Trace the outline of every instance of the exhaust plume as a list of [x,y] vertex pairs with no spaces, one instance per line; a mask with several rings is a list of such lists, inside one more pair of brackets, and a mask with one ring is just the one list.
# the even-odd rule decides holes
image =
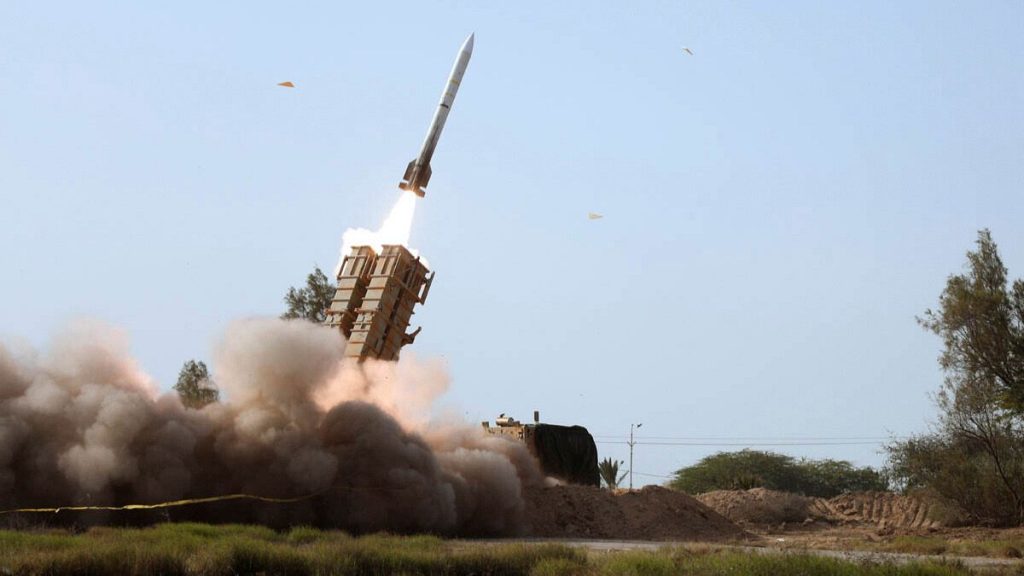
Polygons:
[[336,278],[344,259],[354,246],[369,246],[379,253],[383,245],[401,245],[406,247],[414,256],[418,256],[418,252],[408,247],[418,196],[411,192],[402,192],[400,196],[379,229],[374,231],[363,228],[349,228],[343,233],[342,244],[339,260],[334,272]]
[[106,325],[78,323],[56,338],[47,353],[0,343],[0,509],[146,503],[240,493],[282,498],[316,494],[314,498],[290,505],[220,505],[171,509],[175,519],[260,522],[276,525],[302,523],[356,530],[423,531],[455,535],[507,535],[523,531],[523,488],[543,482],[542,474],[526,447],[459,422],[429,423],[430,403],[447,387],[447,375],[440,364],[410,357],[395,363],[369,361],[361,365],[343,360],[344,341],[338,331],[299,320],[257,318],[232,323],[213,352],[214,378],[226,399],[197,410],[184,408],[175,393],[161,394],[128,354],[124,333]]

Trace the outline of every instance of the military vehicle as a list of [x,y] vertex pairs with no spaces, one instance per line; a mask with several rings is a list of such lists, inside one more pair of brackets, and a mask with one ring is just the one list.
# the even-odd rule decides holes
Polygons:
[[599,486],[600,482],[596,444],[587,429],[581,426],[566,426],[540,423],[539,412],[534,411],[534,422],[525,424],[501,413],[492,427],[488,421],[481,422],[485,433],[508,437],[524,442],[532,453],[536,456],[545,474],[570,484]]

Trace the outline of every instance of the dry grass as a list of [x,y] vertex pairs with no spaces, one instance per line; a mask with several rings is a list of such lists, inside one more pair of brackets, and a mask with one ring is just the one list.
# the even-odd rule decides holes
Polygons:
[[953,540],[944,538],[940,536],[897,536],[869,547],[875,550],[916,554],[935,555],[945,554],[957,556],[966,556],[1004,558],[1021,558],[1024,550],[1024,538],[981,540]]
[[942,576],[968,573],[956,565],[917,564],[902,566],[854,563],[805,555],[763,556],[706,547],[665,549],[657,552],[626,552],[589,557],[584,551],[557,544],[507,544],[480,546],[456,545],[435,537],[375,535],[356,538],[340,532],[301,528],[279,533],[262,527],[232,525],[166,524],[142,529],[94,528],[84,533],[0,531],[0,574],[161,575],[213,574],[352,575],[416,574],[421,575],[614,575],[627,574],[640,576],[669,574],[720,575],[729,574],[875,576]]

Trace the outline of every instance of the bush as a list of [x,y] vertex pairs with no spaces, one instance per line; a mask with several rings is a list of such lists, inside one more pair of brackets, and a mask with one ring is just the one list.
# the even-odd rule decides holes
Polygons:
[[758,487],[819,497],[829,497],[848,492],[878,490],[884,490],[888,487],[882,476],[871,467],[857,468],[848,461],[795,459],[781,454],[746,449],[738,452],[722,452],[704,458],[695,465],[678,470],[670,484],[672,488],[693,494],[697,494],[717,490],[743,490]]
[[947,429],[895,442],[887,446],[888,460],[887,473],[897,487],[905,491],[924,490],[935,494],[968,513],[969,520],[975,523],[998,525],[1014,525],[1021,521],[1017,498],[1007,486],[1023,490],[1024,455],[1021,449],[1024,444],[1024,435],[1012,432],[992,434],[994,450],[986,449],[975,439],[960,431]]

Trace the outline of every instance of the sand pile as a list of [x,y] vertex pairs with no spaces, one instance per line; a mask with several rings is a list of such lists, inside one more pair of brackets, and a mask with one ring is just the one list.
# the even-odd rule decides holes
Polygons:
[[947,525],[950,515],[948,507],[926,499],[886,492],[864,492],[843,494],[830,499],[809,497],[761,488],[742,491],[715,491],[699,495],[697,499],[724,516],[740,524],[775,525],[783,523],[813,522],[870,524],[898,528],[920,528],[941,527]]
[[936,528],[958,523],[957,515],[949,505],[923,499],[886,492],[865,492],[840,495],[824,502],[825,507],[829,510],[831,518],[838,521],[849,520],[901,528]]
[[650,486],[634,492],[614,493],[600,488],[585,486],[560,486],[544,488],[530,488],[525,491],[526,505],[526,519],[530,536],[538,537],[595,538],[646,540],[725,541],[751,538],[751,536],[723,516],[686,494],[660,487]]
[[743,524],[753,524],[776,525],[782,523],[800,523],[809,518],[813,520],[823,519],[828,515],[827,510],[820,510],[816,505],[816,499],[800,495],[760,488],[730,491],[724,490],[708,492],[697,496],[698,500],[724,516],[735,522]]

